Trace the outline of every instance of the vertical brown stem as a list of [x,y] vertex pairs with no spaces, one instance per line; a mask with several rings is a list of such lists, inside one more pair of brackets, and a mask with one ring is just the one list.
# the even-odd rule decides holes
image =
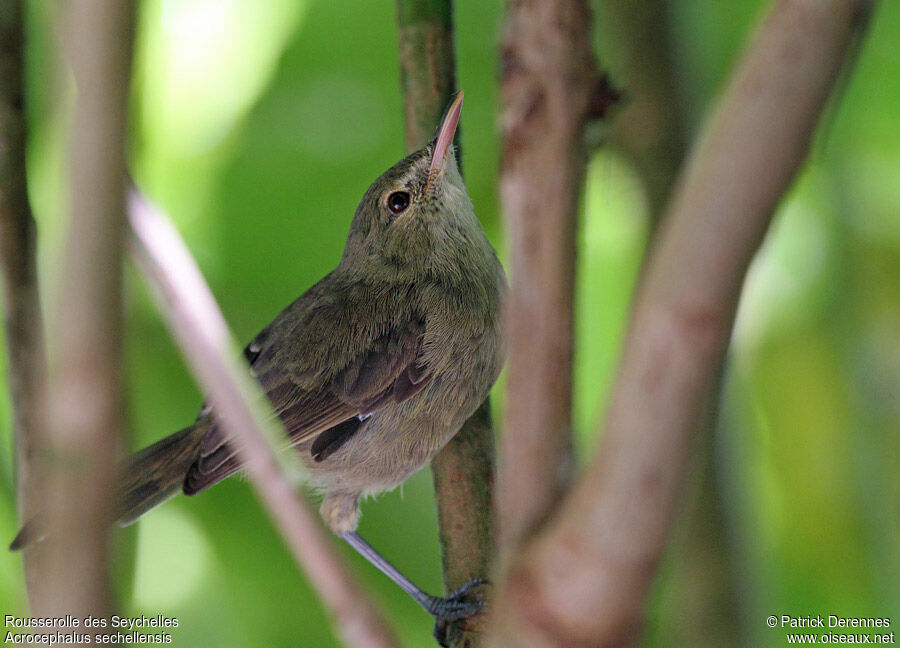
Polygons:
[[132,3],[71,0],[65,4],[65,44],[77,91],[71,140],[69,197],[70,219],[62,271],[60,298],[50,339],[55,351],[49,386],[46,416],[48,453],[41,465],[43,505],[49,535],[41,548],[46,560],[38,594],[32,604],[36,614],[103,615],[111,609],[109,526],[112,515],[113,461],[124,425],[121,366],[122,266],[124,228],[126,111],[131,53]]
[[[628,100],[612,126],[611,145],[626,155],[641,175],[648,197],[650,224],[656,229],[686,152],[688,140],[679,84],[679,73],[670,20],[671,2],[655,0],[611,0],[600,5],[600,26],[609,42],[610,56],[616,58],[617,82],[627,89]],[[708,645],[736,645],[740,627],[736,623],[738,603],[731,548],[723,509],[724,505],[714,450],[719,398],[717,385],[697,431],[698,438],[696,470],[699,483],[694,484],[670,546],[669,569],[661,581],[657,636],[662,646]]]
[[600,448],[592,466],[571,492],[556,517],[521,552],[499,592],[494,612],[494,645],[524,647],[631,646],[638,643],[646,600],[681,496],[684,474],[693,449],[693,435],[720,371],[745,273],[763,238],[778,203],[805,159],[817,122],[855,40],[863,33],[869,0],[779,0],[745,53],[689,158],[651,256],[637,297]]
[[509,348],[506,419],[501,445],[498,490],[501,548],[505,555],[547,517],[568,486],[573,466],[571,428],[573,317],[576,215],[584,178],[585,157],[584,128],[591,117],[598,81],[590,40],[591,15],[586,2],[579,0],[523,0],[509,4],[502,44],[502,151],[500,194],[509,237],[512,281],[506,323]]
[[461,431],[435,459],[432,466],[438,509],[443,554],[442,561],[447,589],[455,589],[472,579],[489,575],[493,555],[492,498],[494,450],[490,404],[486,401],[467,422]]
[[[493,551],[493,508],[494,441],[489,406],[487,400],[432,462],[439,524],[445,587],[451,591],[473,578],[488,576]],[[397,0],[400,71],[405,108],[407,151],[416,150],[430,140],[456,89],[452,10],[451,0]],[[460,623],[444,628],[449,645],[474,647],[480,643],[480,636],[473,624]],[[458,128],[455,138],[458,146],[461,132]]]

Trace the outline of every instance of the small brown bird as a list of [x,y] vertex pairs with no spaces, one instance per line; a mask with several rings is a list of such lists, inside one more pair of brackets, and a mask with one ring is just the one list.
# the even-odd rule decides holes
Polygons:
[[[312,483],[324,491],[320,512],[327,525],[441,621],[462,618],[479,611],[481,603],[462,600],[467,592],[482,581],[474,581],[445,599],[425,594],[357,535],[360,497],[395,488],[435,456],[487,396],[500,371],[503,359],[500,326],[501,301],[506,285],[504,272],[474,213],[451,146],[460,114],[463,95],[459,93],[447,112],[433,141],[388,169],[367,190],[356,211],[341,260],[336,268],[278,315],[244,350],[252,373],[259,380],[307,468]],[[192,496],[242,469],[240,462],[212,410],[205,406],[194,423],[127,459],[120,523],[127,524],[180,491]],[[35,536],[27,525],[12,544],[17,549]]]

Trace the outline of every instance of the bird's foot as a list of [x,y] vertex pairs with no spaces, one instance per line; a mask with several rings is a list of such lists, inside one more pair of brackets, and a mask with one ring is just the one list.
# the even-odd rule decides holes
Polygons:
[[481,611],[484,606],[484,601],[480,599],[465,600],[466,596],[474,589],[488,583],[485,579],[477,578],[471,580],[444,598],[435,596],[428,596],[422,606],[432,615],[439,619],[453,621],[470,617]]
[[482,598],[466,599],[473,590],[490,583],[486,579],[478,578],[471,580],[444,598],[433,596],[429,596],[423,606],[431,614],[435,617],[434,635],[441,646],[448,646],[448,631],[451,625],[462,620],[467,619],[482,612],[486,604]]

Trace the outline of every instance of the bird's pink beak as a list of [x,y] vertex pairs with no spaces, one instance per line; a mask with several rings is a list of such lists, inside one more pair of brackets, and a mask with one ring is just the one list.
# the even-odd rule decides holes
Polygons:
[[444,116],[435,139],[431,163],[425,189],[427,190],[440,170],[449,149],[453,141],[460,117],[464,93],[460,91],[456,96]]

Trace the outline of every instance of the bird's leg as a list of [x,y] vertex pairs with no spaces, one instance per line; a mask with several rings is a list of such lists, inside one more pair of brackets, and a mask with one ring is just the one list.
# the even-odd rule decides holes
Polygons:
[[448,621],[453,621],[470,617],[482,610],[484,602],[480,600],[467,601],[463,600],[471,590],[488,582],[483,579],[473,579],[460,588],[451,593],[445,598],[429,595],[418,587],[374,549],[374,548],[355,531],[342,534],[341,537],[362,556],[381,571],[406,592],[429,613],[439,620]]

